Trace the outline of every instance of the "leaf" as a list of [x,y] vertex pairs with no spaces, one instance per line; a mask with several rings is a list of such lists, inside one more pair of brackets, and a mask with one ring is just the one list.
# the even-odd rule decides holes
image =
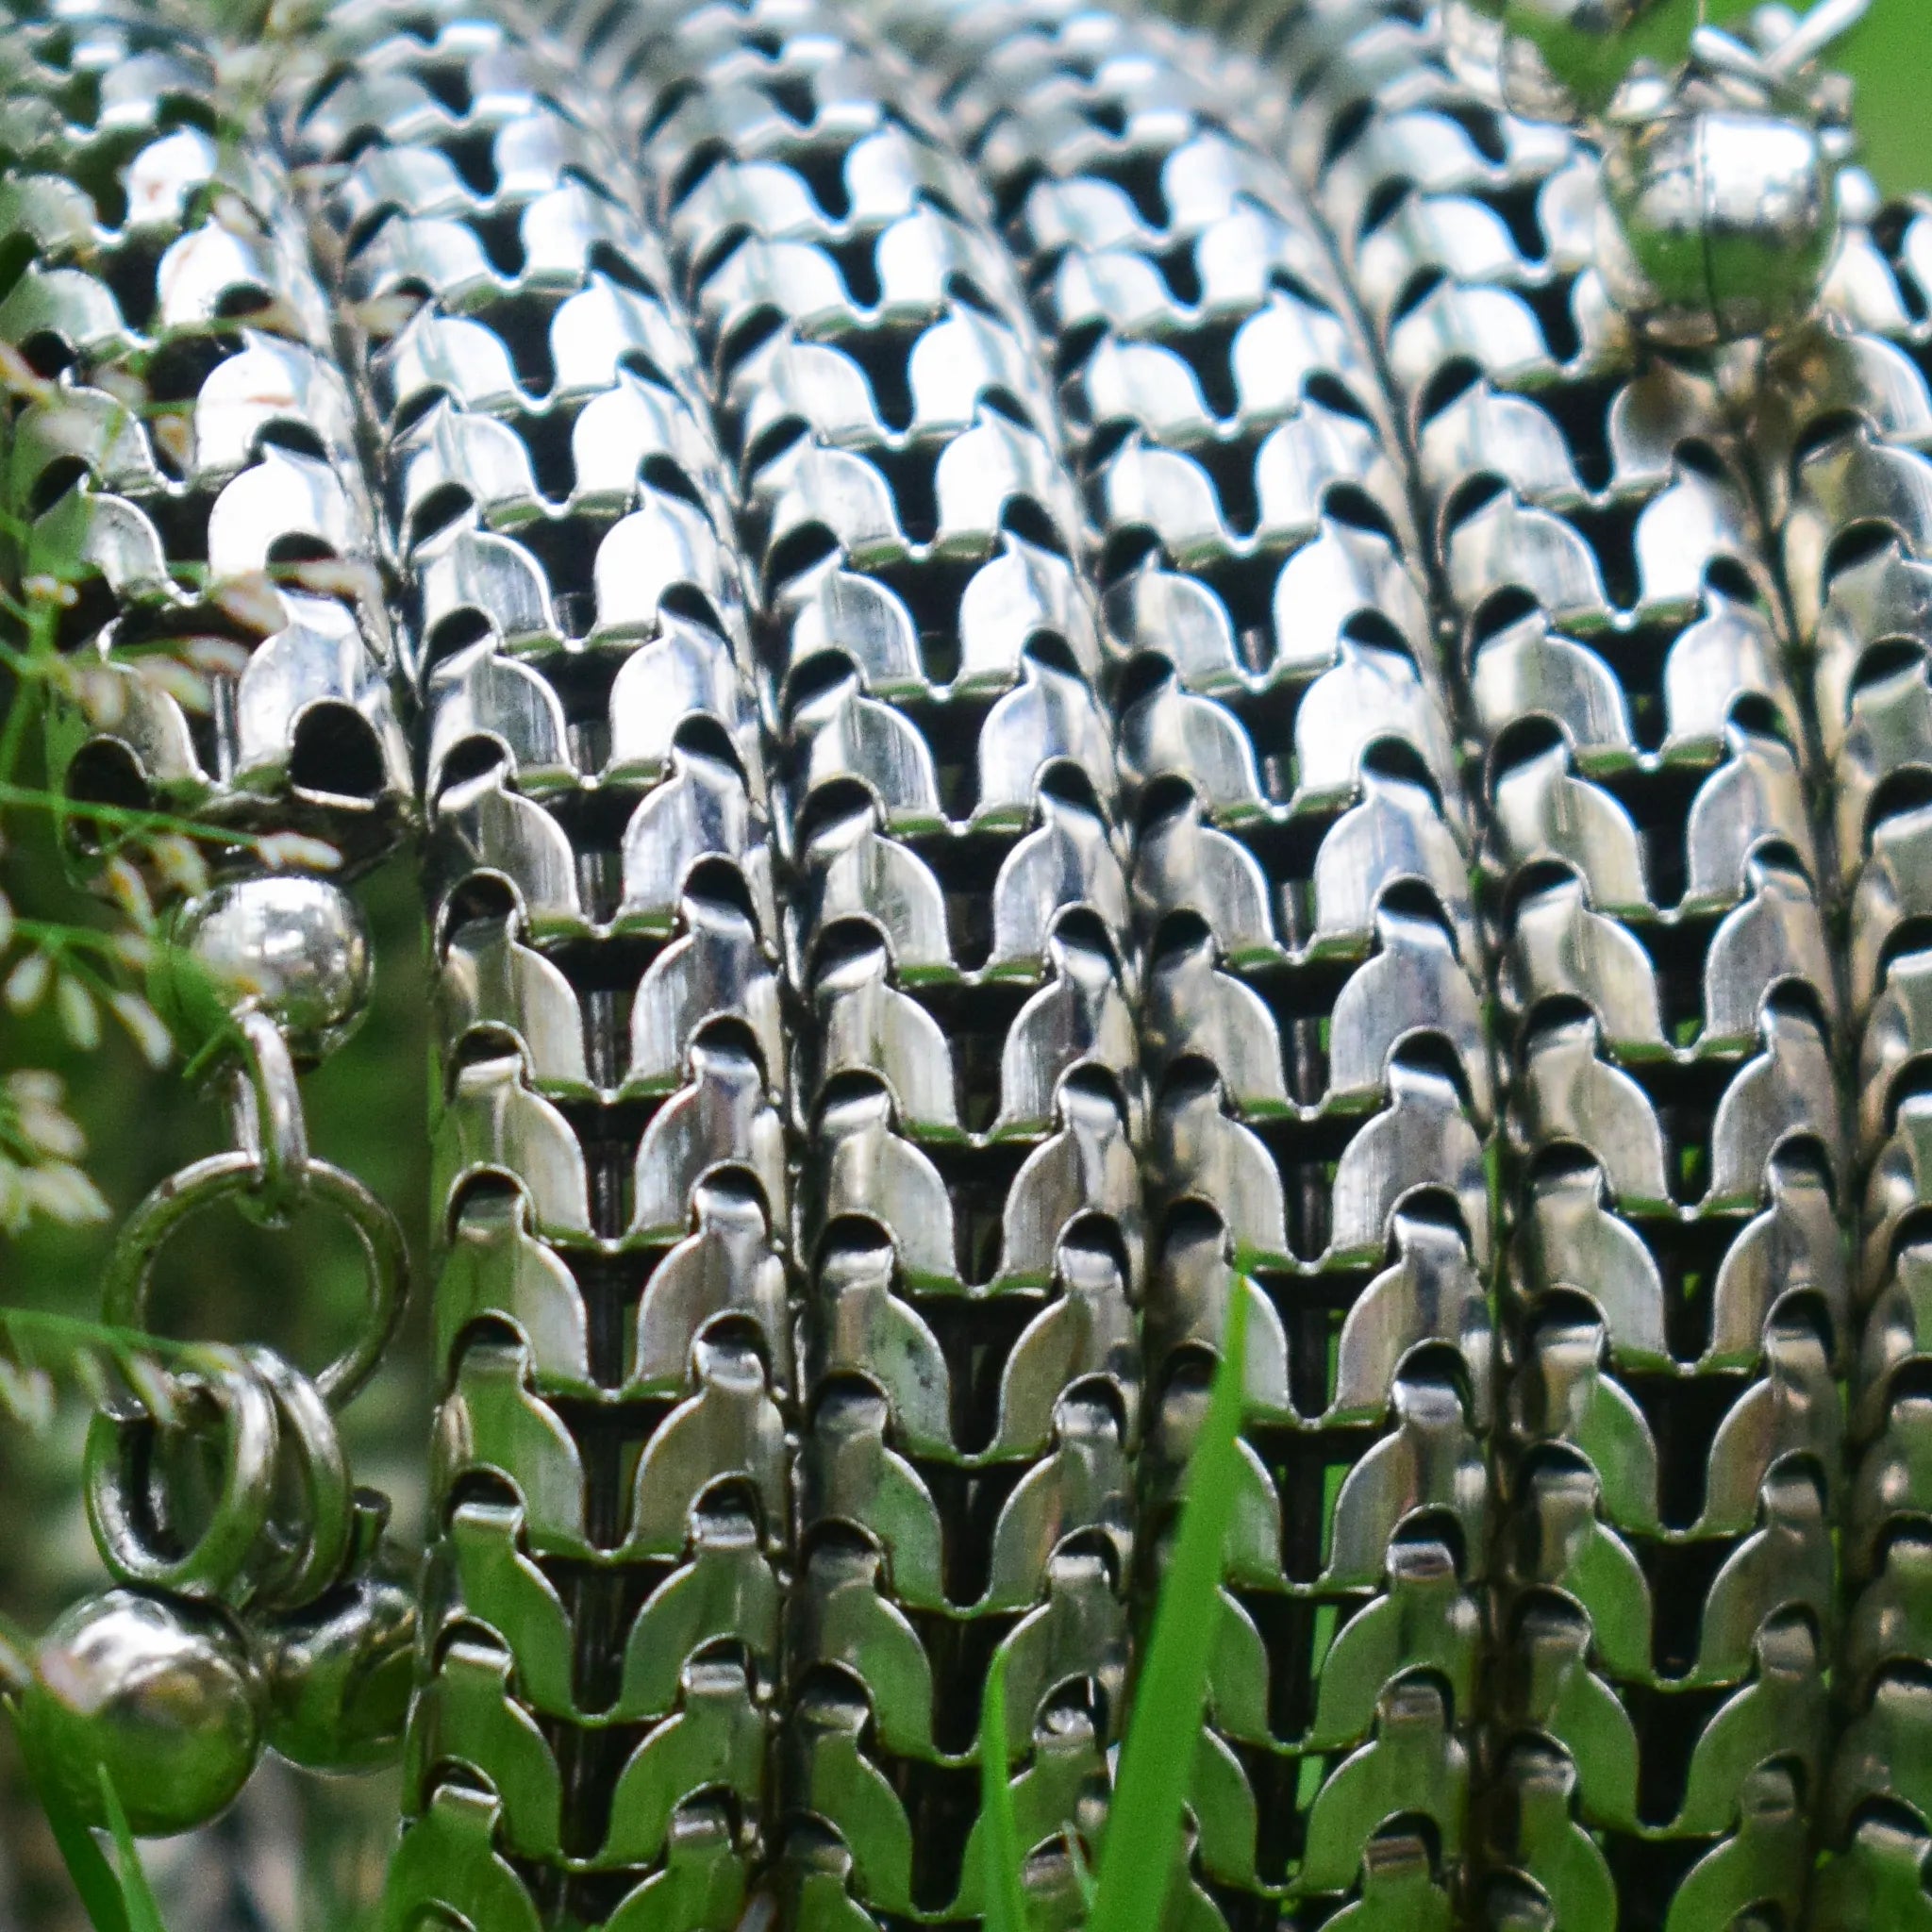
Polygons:
[[145,1062],[153,1069],[164,1068],[173,1057],[174,1045],[172,1036],[147,1001],[130,992],[117,991],[109,995],[109,1004],[117,1018],[127,1031]]
[[44,1160],[38,1165],[23,1168],[21,1184],[30,1205],[53,1220],[68,1225],[83,1225],[107,1220],[109,1213],[108,1204],[92,1179],[81,1169],[62,1160]]
[[1010,1786],[1007,1774],[1007,1719],[1006,1682],[1007,1652],[1003,1646],[995,1652],[983,1692],[979,1735],[985,1932],[1027,1932],[1022,1854]]
[[63,974],[58,979],[55,991],[56,1008],[62,1031],[70,1044],[80,1052],[91,1052],[100,1044],[101,1029],[98,1008],[89,989],[78,977]]
[[78,1389],[92,1404],[102,1405],[123,1385],[161,1423],[174,1418],[175,1372],[205,1373],[213,1365],[209,1351],[203,1346],[75,1317],[0,1307],[0,1418],[10,1417],[30,1426],[43,1426],[52,1418],[52,1382]]
[[97,1767],[100,1787],[111,1834],[115,1842],[121,1892],[128,1932],[166,1932],[121,1801],[105,1762]]
[[24,955],[11,970],[6,981],[3,996],[8,1007],[16,1013],[27,1012],[37,1006],[51,983],[53,963],[44,952],[33,951]]
[[39,1367],[17,1363],[0,1353],[0,1416],[25,1427],[31,1434],[42,1433],[52,1425],[55,1412],[55,1390],[52,1377]]
[[334,845],[318,838],[293,831],[281,831],[259,836],[254,842],[254,851],[262,863],[275,870],[303,869],[330,872],[341,866],[341,855]]
[[175,1384],[161,1365],[153,1357],[138,1351],[126,1350],[117,1354],[116,1361],[120,1374],[137,1399],[158,1424],[164,1427],[173,1426],[176,1421]]
[[94,1932],[133,1932],[120,1879],[92,1833],[61,1794],[58,1781],[41,1762],[25,1730],[20,1726],[11,1698],[6,1701],[9,1715],[14,1717],[25,1777],[42,1808]]
[[1098,1885],[1087,1932],[1158,1932],[1182,1840],[1187,1795],[1205,1715],[1224,1549],[1238,1486],[1249,1284],[1236,1276],[1224,1346],[1202,1430],[1188,1465],[1184,1505],[1131,1710],[1101,1857]]
[[1097,1884],[1078,1835],[1071,1831],[1066,1834],[1065,1841],[1074,1880],[1081,1896],[1084,1917],[1091,1917],[1096,1901]]

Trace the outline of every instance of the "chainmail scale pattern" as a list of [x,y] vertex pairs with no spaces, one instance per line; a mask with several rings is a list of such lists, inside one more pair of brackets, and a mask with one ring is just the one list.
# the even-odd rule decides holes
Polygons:
[[[1245,1397],[1171,1932],[1932,1932],[1932,205],[1886,206],[1851,158],[1848,92],[1817,59],[1857,0],[1698,35],[1680,73],[1602,63],[1627,0],[1208,0],[1158,13],[1066,0],[344,0],[280,33],[268,104],[244,101],[205,21],[108,0],[7,1],[0,275],[15,578],[75,577],[60,638],[99,677],[50,721],[48,768],[75,806],[166,808],[244,836],[204,891],[151,882],[219,989],[235,1151],[182,1174],[275,1214],[319,1190],[371,1257],[368,1333],[313,1379],[255,1348],[189,1379],[208,1424],[300,1457],[311,1524],[265,1474],[253,1535],[169,1564],[128,1499],[156,1416],[120,1400],[89,1452],[95,1535],[118,1585],[213,1648],[376,1585],[381,1501],[351,1487],[328,1422],[381,1355],[401,1287],[386,1210],[305,1149],[294,1077],[346,1034],[367,996],[366,936],[311,841],[361,869],[415,837],[433,985],[430,1550],[383,1656],[413,1675],[384,1932],[965,1932],[988,1920],[986,1790],[1008,1784],[1035,1928],[1078,1927],[1231,1311],[1243,1310]],[[129,653],[215,639],[213,712],[194,718]],[[153,1202],[123,1236],[108,1300],[142,1326]],[[286,1724],[267,1743],[331,1770],[354,1757]],[[73,864],[114,891],[105,842]]]
[[[768,782],[747,609],[694,342],[629,173],[600,131],[569,109],[565,72],[529,40],[453,7],[438,16],[376,4],[332,16],[329,71],[295,124],[301,154],[330,168],[316,209],[358,304],[395,303],[394,334],[367,343],[362,365],[416,644],[441,1093],[432,1187],[438,1211],[437,1357],[447,1383],[431,1453],[440,1537],[425,1579],[420,1686],[405,1767],[408,1824],[391,1881],[391,1913],[439,1901],[477,1924],[731,1924],[761,1847],[791,1516],[786,1416],[793,1396],[785,1051]],[[485,1790],[445,1774],[475,1766]]]
[[[1362,293],[1410,440],[1468,727],[1482,763],[1483,891],[1491,952],[1512,1230],[1503,1299],[1512,1340],[1499,1442],[1498,1653],[1486,1747],[1482,1904],[1493,1924],[1585,1924],[1597,1912],[1660,1924],[1795,1907],[1806,1884],[1806,1795],[1822,1774],[1849,1291],[1837,1217],[1852,1179],[1833,1060],[1843,1051],[1838,988],[1824,926],[1807,747],[1774,557],[1714,370],[1645,349],[1605,293],[1589,214],[1597,161],[1575,140],[1500,115],[1461,81],[1441,46],[1365,8],[1354,18],[1278,22],[1271,43],[1291,77],[1307,76],[1301,167]],[[1388,108],[1350,113],[1374,89]]]

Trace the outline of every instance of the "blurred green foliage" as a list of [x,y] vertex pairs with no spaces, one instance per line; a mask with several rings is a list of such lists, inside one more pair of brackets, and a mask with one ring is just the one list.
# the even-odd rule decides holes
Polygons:
[[[358,885],[379,963],[369,1019],[345,1047],[303,1082],[312,1142],[320,1154],[352,1169],[395,1209],[416,1246],[410,1311],[387,1365],[343,1417],[343,1433],[359,1479],[391,1494],[403,1538],[420,1538],[429,1390],[422,1238],[427,1226],[427,990],[415,853],[408,848]],[[67,1081],[71,1109],[89,1136],[87,1161],[113,1213],[105,1226],[64,1227],[39,1221],[20,1240],[0,1240],[0,1303],[88,1317],[98,1313],[98,1280],[116,1224],[148,1189],[184,1163],[226,1143],[225,1109],[185,1086],[178,1064],[155,1072],[116,1030],[92,1054],[77,1055],[62,1039],[50,1002],[25,1016],[0,1011],[0,1072],[17,1065],[58,1067]],[[397,1791],[393,1776],[326,1783],[276,1769],[259,1801],[281,1821],[277,1833],[262,1833],[247,1815],[148,1854],[172,1925],[218,1927],[246,1922],[207,1895],[207,1867],[250,1888],[300,1896],[303,1925],[346,1926],[372,1900],[392,1828]],[[157,1276],[158,1326],[198,1339],[263,1338],[311,1367],[327,1359],[360,1312],[365,1284],[351,1240],[319,1215],[277,1233],[219,1209],[190,1224],[166,1252]],[[32,1629],[104,1581],[80,1507],[77,1478],[86,1411],[76,1391],[65,1390],[50,1427],[37,1433],[0,1422],[0,1496],[12,1533],[0,1537],[0,1609]],[[45,1932],[77,1932],[86,1924],[49,1836],[25,1797],[9,1729],[0,1724],[0,1924]],[[87,898],[68,886],[45,815],[9,814],[0,883],[23,915],[85,922],[95,916]],[[282,1875],[240,1870],[266,1857],[288,1866]],[[278,1847],[235,1841],[249,1833],[282,1839]]]

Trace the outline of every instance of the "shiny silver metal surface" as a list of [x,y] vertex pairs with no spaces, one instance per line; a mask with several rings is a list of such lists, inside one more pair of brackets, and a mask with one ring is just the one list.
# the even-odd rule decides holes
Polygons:
[[1193,1774],[1191,1881],[1169,1903],[1166,1924],[1210,1926],[1445,1916],[1461,1888],[1483,1582],[1491,1533],[1483,1437],[1492,1423],[1490,1279],[1494,1252],[1483,1160],[1495,1108],[1470,873],[1473,826],[1448,718],[1399,441],[1371,353],[1318,223],[1284,167],[1227,105],[1229,76],[1209,46],[1091,8],[1037,4],[908,16],[904,30],[946,78],[945,108],[1007,220],[1060,383],[1065,435],[1091,513],[1104,647],[1121,688],[1122,774],[1140,834],[1131,888],[1146,974],[1142,1004],[1150,1121],[1142,1603],[1150,1603],[1232,1296],[1249,1297],[1248,1412],[1238,1526],[1228,1549],[1208,1734]]
[[1007,1658],[1009,1723],[1004,1748],[1038,1907],[1056,1924],[1078,1909],[1066,1829],[1097,1829],[1123,1707],[1141,1387],[1135,1330],[1146,1270],[1139,1152],[1144,1122],[1129,863],[1106,696],[1112,674],[1081,564],[1087,540],[1040,344],[982,193],[907,71],[853,14],[789,0],[748,7],[563,8],[592,87],[620,104],[703,347],[756,602],[758,663],[774,724],[773,806],[786,891],[786,975],[798,1006],[789,1113],[801,1158],[795,1211],[800,1305],[797,1567],[788,1618],[776,1876],[787,1924],[827,1928],[971,1921],[984,1908],[976,1834],[979,1698],[993,1657]]
[[215,1039],[237,1007],[253,1006],[273,1022],[295,1058],[317,1060],[347,1040],[366,1010],[374,970],[366,924],[355,901],[331,880],[295,875],[265,874],[224,884],[183,908],[171,943],[159,952],[156,969],[156,1006],[192,1052]]
[[255,1623],[256,1651],[264,1684],[266,1742],[280,1755],[304,1768],[337,1774],[369,1769],[392,1761],[401,1742],[413,1675],[417,1607],[413,1566],[382,1542],[388,1513],[386,1501],[374,1491],[358,1491],[349,1530],[354,1543],[322,1592],[297,1596],[298,1608]]
[[541,38],[474,8],[349,2],[329,15],[285,95],[312,224],[354,326],[352,383],[379,456],[375,488],[402,577],[410,673],[421,696],[434,981],[437,1419],[431,1451],[432,1534],[405,1767],[406,1827],[385,1909],[398,1924],[424,1911],[486,1927],[547,1923],[732,1927],[768,1847],[781,1618],[792,1538],[793,1325],[788,1054],[764,726],[771,716],[696,341],[603,98]]
[[250,1774],[261,1749],[265,1693],[245,1638],[226,1612],[182,1598],[123,1589],[82,1600],[46,1631],[36,1650],[33,1679],[18,1702],[18,1719],[41,1763],[58,1769],[60,1794],[74,1814],[103,1827],[108,1821],[98,1773],[107,1771],[134,1832],[163,1837],[192,1828],[226,1807]]
[[[1461,711],[1481,750],[1482,881],[1505,1073],[1508,1264],[1493,1690],[1478,1807],[1476,1907],[1491,1925],[1791,1924],[1808,1884],[1808,1806],[1824,1774],[1850,1299],[1840,1218],[1854,1176],[1834,1061],[1844,1052],[1840,993],[1825,922],[1824,844],[1807,810],[1813,735],[1789,670],[1793,626],[1760,505],[1757,452],[1739,440],[1726,363],[1649,351],[1658,315],[1622,308],[1601,213],[1621,181],[1579,132],[1509,116],[1497,75],[1379,6],[1260,9],[1296,106],[1283,132],[1374,324],[1407,431],[1455,641]],[[1662,334],[1734,334],[1708,287],[1685,296],[1710,326]]]
[[1753,423],[1764,493],[1776,518],[1831,805],[1840,957],[1853,1023],[1857,1212],[1846,1421],[1850,1474],[1840,1541],[1848,1598],[1838,1639],[1833,1745],[1818,1797],[1818,1835],[1827,1853],[1814,1884],[1811,1924],[1824,1932],[1869,1924],[1932,1925],[1925,1856],[1932,1847],[1932,1710],[1924,1690],[1932,1644],[1926,1623],[1932,1507],[1918,1446],[1926,1435],[1915,1294],[1927,1255],[1918,1205],[1926,1197],[1918,1151],[1927,1122],[1920,1077],[1926,1037],[1915,1014],[1928,968],[1918,852],[1927,849],[1921,775],[1932,767],[1932,610],[1922,594],[1932,555],[1931,498],[1932,364],[1924,304],[1932,284],[1932,220],[1917,202],[1881,208],[1871,196],[1857,207],[1815,328],[1763,354],[1751,375]]
[[1806,326],[1840,242],[1839,172],[1853,145],[1844,81],[1816,69],[1820,54],[1864,14],[1870,0],[1823,0],[1801,21],[1783,7],[1760,8],[1740,35],[1699,22],[1681,65],[1666,70],[1624,36],[1638,7],[1545,6],[1541,0],[1445,0],[1442,33],[1450,61],[1474,86],[1517,115],[1577,124],[1602,154],[1595,234],[1604,286],[1623,316],[1650,340],[1681,348],[1705,348]]
[[[281,168],[263,142],[220,142],[208,131],[224,110],[210,48],[183,16],[109,4],[8,25],[9,227],[32,251],[0,306],[0,335],[48,385],[14,412],[9,483],[33,520],[22,540],[21,572],[75,580],[81,593],[67,622],[73,648],[95,655],[113,701],[65,715],[50,740],[50,767],[75,802],[149,803],[244,831],[307,831],[339,842],[353,858],[383,849],[410,798],[408,756],[387,683],[393,647],[348,399],[330,350],[329,319]],[[173,640],[214,638],[233,647],[210,675],[218,696],[204,724],[162,682],[142,678],[127,654]],[[98,204],[79,183],[101,181]]]
[[[212,143],[183,107],[218,85],[192,33],[105,5],[17,28],[0,224],[31,243],[0,326],[46,384],[14,413],[10,461],[35,516],[25,566],[78,557],[77,642],[120,679],[120,647],[208,626],[239,646],[205,724],[133,678],[117,718],[63,720],[54,763],[77,801],[139,796],[238,831],[322,835],[359,865],[422,807],[436,1052],[433,1541],[416,1625],[328,1419],[380,1355],[394,1307],[393,1245],[358,1185],[308,1157],[295,1073],[356,1024],[367,943],[336,886],[231,868],[187,908],[157,991],[184,1039],[224,1041],[237,1141],[142,1207],[109,1274],[109,1308],[140,1326],[154,1250],[201,1203],[345,1210],[371,1255],[370,1322],[314,1381],[258,1355],[212,1357],[170,1424],[117,1396],[92,1447],[95,1522],[117,1575],[172,1588],[76,1614],[209,1675],[232,1609],[255,1661],[183,1698],[184,1823],[267,1740],[325,1769],[381,1756],[413,1640],[403,1829],[385,1909],[395,1930],[903,1932],[982,1917],[979,1699],[1005,1660],[1009,1778],[1037,1924],[1073,1925],[1232,1298],[1250,1313],[1241,1472],[1172,1926],[1191,1932],[1760,1932],[1932,1925],[1932,1489],[1919,1328],[1932,1022],[1932,208],[1883,208],[1853,162],[1847,90],[1818,62],[1860,0],[1698,32],[1681,68],[1631,65],[1636,0],[1213,0],[1215,38],[1076,0],[344,0],[297,43],[272,142]],[[217,1507],[192,1513],[166,1480],[181,1430],[228,1452]],[[46,1718],[122,1750],[113,1658],[108,1716]]]

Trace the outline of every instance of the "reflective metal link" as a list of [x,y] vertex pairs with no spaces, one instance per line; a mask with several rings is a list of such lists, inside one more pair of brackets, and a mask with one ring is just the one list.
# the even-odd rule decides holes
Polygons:
[[1820,1797],[1818,1829],[1828,1853],[1815,1881],[1811,1924],[1822,1932],[1932,1926],[1932,1491],[1924,1473],[1932,1448],[1932,1407],[1924,1396],[1919,1288],[1932,1261],[1923,1209],[1932,1202],[1932,1177],[1920,1152],[1932,1129],[1924,1082],[1932,984],[1932,820],[1925,804],[1932,748],[1932,373],[1925,299],[1932,291],[1932,215],[1916,204],[1875,209],[1854,176],[1846,201],[1866,221],[1851,227],[1829,285],[1821,326],[1768,353],[1754,376],[1755,438],[1775,513],[1835,808],[1838,887],[1851,1008],[1858,1029],[1857,1156],[1863,1206],[1854,1275],[1855,1343],[1848,1410],[1850,1472],[1840,1544],[1851,1595],[1838,1657],[1836,1741]]
[[806,1150],[796,1216],[803,1283],[798,1572],[789,1624],[780,1881],[790,1924],[816,1930],[976,1919],[980,1911],[978,1713],[991,1659],[1008,1659],[1008,1763],[1037,1903],[1053,1924],[1078,1912],[1064,1827],[1097,1824],[1123,1699],[1144,1250],[1138,1147],[1142,1121],[1127,876],[1098,623],[1075,563],[1085,536],[1024,300],[969,171],[919,108],[911,79],[835,11],[792,0],[750,6],[563,8],[591,85],[623,106],[699,329],[738,485],[741,538],[758,578],[758,641],[780,733],[773,798],[788,861],[787,963],[801,1007],[792,1112]]
[[1498,1928],[1622,1923],[1718,1927],[1765,1911],[1789,1924],[1807,1883],[1809,1799],[1822,1778],[1848,1290],[1837,1215],[1852,1174],[1833,1074],[1840,1001],[1819,902],[1820,851],[1807,819],[1802,712],[1783,669],[1778,591],[1711,363],[1645,352],[1594,265],[1599,165],[1574,134],[1507,115],[1475,61],[1451,69],[1433,26],[1392,6],[1268,8],[1264,34],[1293,104],[1283,140],[1330,224],[1406,413],[1485,777],[1483,879],[1508,1059],[1507,1137],[1513,1225],[1507,1279],[1515,1361],[1506,1410],[1495,1706],[1481,1824],[1482,1910]]
[[787,1426],[796,1384],[788,1273],[787,1048],[758,677],[721,466],[691,334],[597,102],[544,44],[466,5],[351,0],[328,17],[293,120],[314,212],[359,327],[359,379],[408,599],[425,731],[440,1092],[432,1170],[440,1267],[433,1328],[443,1390],[430,1461],[434,1530],[406,1774],[407,1825],[385,1907],[398,1928],[426,1913],[486,1932],[545,1924],[718,1929],[739,1923],[763,1847],[791,1504]]
[[[1847,91],[1815,62],[1858,0],[1697,35],[1685,68],[1617,83],[1622,1],[1211,0],[1221,42],[1069,0],[892,0],[890,49],[833,0],[544,0],[537,28],[489,0],[343,0],[303,42],[278,108],[295,183],[231,109],[196,34],[124,0],[62,0],[46,20],[0,13],[0,307],[23,579],[75,582],[58,637],[90,669],[51,745],[93,872],[117,851],[95,807],[157,806],[239,836],[313,834],[364,864],[408,815],[411,766],[390,680],[420,699],[439,1069],[432,1541],[389,1928],[956,1932],[983,1914],[978,1713],[994,1659],[1007,1674],[1006,1758],[1038,1924],[1081,1920],[1076,1843],[1103,1827],[1136,1630],[1153,1605],[1234,1295],[1250,1309],[1247,1419],[1175,1932],[1932,1929],[1932,1407],[1918,1325],[1932,1237],[1932,204],[1883,209],[1849,157]],[[238,1144],[176,1174],[133,1216],[107,1279],[109,1316],[140,1326],[159,1244],[207,1204],[345,1215],[368,1262],[365,1326],[312,1380],[259,1350],[201,1350],[166,1404],[117,1390],[88,1443],[89,1509],[116,1589],[61,1621],[42,1651],[102,1692],[85,1712],[35,1683],[21,1720],[65,1764],[127,1771],[142,1830],[181,1830],[232,1797],[264,1742],[325,1769],[375,1758],[408,1603],[375,1567],[381,1502],[353,1491],[331,1419],[378,1358],[401,1292],[395,1230],[359,1183],[309,1157],[294,1074],[352,1028],[367,998],[367,939],[335,884],[264,874],[256,842],[172,919],[158,998],[185,1040],[219,1042]],[[206,719],[137,661],[159,644],[211,667]],[[184,1439],[212,1500],[175,1493]]]
[[1144,1058],[1152,1092],[1143,1603],[1150,1605],[1233,1294],[1250,1297],[1247,1451],[1223,1593],[1208,1727],[1193,1769],[1193,1871],[1162,1923],[1207,1927],[1441,1921],[1460,1886],[1489,1515],[1491,1235],[1484,1151],[1494,1109],[1464,805],[1409,515],[1400,446],[1324,239],[1288,175],[1241,130],[1211,48],[1088,6],[1038,4],[906,11],[902,31],[949,80],[944,97],[1034,289],[1090,512],[1099,528],[1103,646],[1120,682],[1124,787],[1138,831],[1132,899],[1146,971]]
[[[329,353],[328,317],[281,174],[264,144],[221,138],[223,103],[208,52],[165,12],[110,4],[8,26],[5,166],[0,225],[26,259],[0,302],[0,336],[47,385],[15,412],[8,487],[25,520],[21,574],[72,584],[59,642],[98,661],[88,710],[66,710],[49,744],[53,777],[78,805],[153,806],[252,831],[308,830],[341,844],[351,860],[381,851],[410,797],[408,755],[387,686],[392,648],[366,496],[355,459],[353,409]],[[215,701],[207,717],[192,714],[165,680],[141,675],[141,651],[206,641]]]
[[[108,1262],[101,1298],[107,1323],[145,1331],[147,1285],[158,1251],[182,1221],[225,1199],[276,1225],[307,1203],[347,1219],[368,1272],[368,1314],[339,1357],[310,1377],[265,1350],[181,1346],[106,1396],[86,1441],[88,1511],[104,1565],[120,1587],[76,1604],[42,1640],[20,1712],[42,1766],[83,1818],[102,1824],[105,1770],[139,1832],[167,1836],[206,1823],[238,1794],[265,1743],[321,1770],[377,1762],[399,1740],[413,1607],[379,1546],[387,1501],[353,1485],[332,1416],[374,1372],[401,1310],[405,1245],[391,1215],[358,1179],[309,1156],[296,1074],[354,1031],[370,994],[369,941],[354,901],[325,872],[382,857],[412,808],[408,756],[391,693],[393,646],[372,509],[358,467],[350,394],[332,357],[328,313],[286,180],[191,17],[163,8],[84,3],[0,18],[0,341],[9,353],[7,497],[19,591],[49,611],[70,671],[50,706],[48,771],[71,808],[69,854],[83,879],[157,908],[150,991],[188,1055],[225,1082],[238,1145],[173,1174],[129,1215]],[[204,839],[214,883],[205,883],[188,838]]]

